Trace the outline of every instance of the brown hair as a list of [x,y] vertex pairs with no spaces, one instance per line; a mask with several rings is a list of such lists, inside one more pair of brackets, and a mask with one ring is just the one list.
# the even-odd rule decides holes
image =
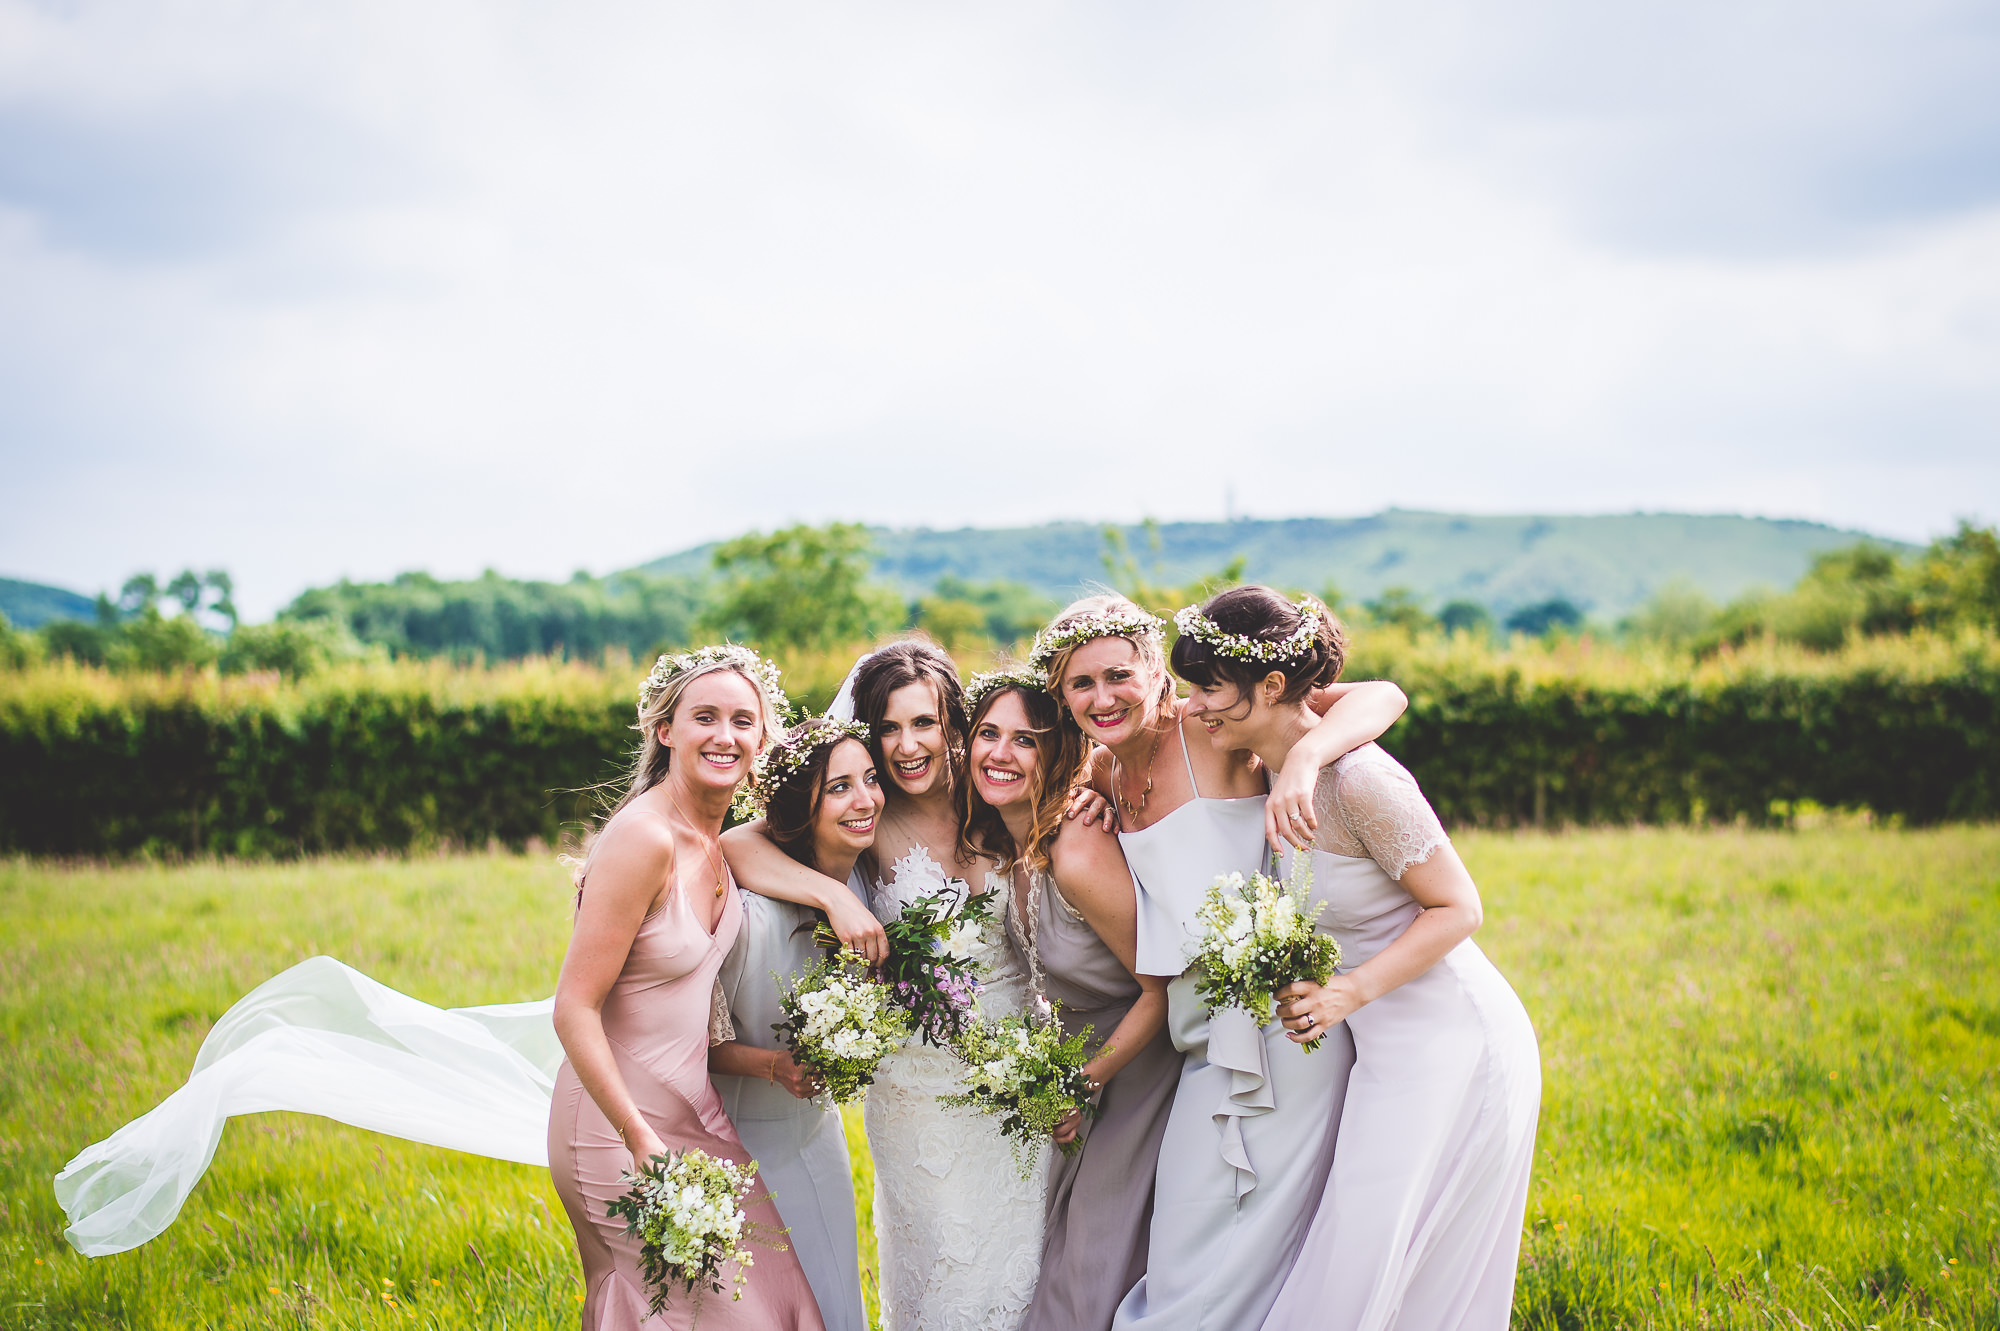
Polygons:
[[833,754],[846,742],[862,743],[825,718],[810,718],[789,730],[782,742],[789,746],[811,745],[809,756],[765,793],[766,805],[763,815],[767,832],[774,843],[807,868],[818,869],[814,834],[825,796],[825,777]]
[[[1342,671],[1347,653],[1347,634],[1337,618],[1317,598],[1306,596],[1307,611],[1318,619],[1317,631],[1295,659],[1267,663],[1226,655],[1189,634],[1180,634],[1171,651],[1171,665],[1176,674],[1198,686],[1211,686],[1220,680],[1234,684],[1245,695],[1274,670],[1286,680],[1279,703],[1301,702],[1315,687],[1334,682]],[[1298,604],[1265,585],[1244,585],[1219,593],[1202,606],[1201,614],[1222,631],[1260,642],[1280,643],[1298,633],[1305,621]]]
[[1036,770],[1029,778],[1029,797],[1034,816],[1026,845],[1016,845],[997,810],[976,793],[969,776],[958,796],[960,812],[959,853],[966,858],[981,854],[1001,860],[1003,868],[1019,861],[1034,871],[1048,872],[1051,847],[1061,828],[1070,792],[1080,782],[1092,747],[1077,727],[1060,724],[1066,709],[1048,692],[1013,683],[997,686],[981,698],[970,720],[973,731],[1001,697],[1012,695],[1021,697],[1039,754]]
[[[1175,701],[1176,687],[1158,633],[1116,635],[1132,643],[1140,663],[1156,673],[1159,682],[1151,702],[1154,719],[1170,712]],[[1045,629],[1045,633],[1057,632],[1079,619],[1143,610],[1128,598],[1115,592],[1079,599],[1063,609]],[[1053,653],[1044,667],[1049,692],[1058,700],[1061,723],[1066,727],[1079,729],[1064,697],[1063,681],[1074,653],[1085,644],[1080,642]]]

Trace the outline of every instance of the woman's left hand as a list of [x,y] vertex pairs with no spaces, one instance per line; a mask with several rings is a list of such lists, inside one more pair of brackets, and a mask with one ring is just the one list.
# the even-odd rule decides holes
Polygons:
[[1082,1109],[1075,1109],[1060,1120],[1053,1130],[1053,1140],[1059,1145],[1066,1145],[1075,1140],[1080,1132],[1084,1117]]
[[1310,849],[1317,829],[1317,813],[1313,808],[1321,769],[1302,763],[1289,763],[1273,778],[1265,807],[1266,838],[1274,850],[1282,851],[1288,842],[1302,851]]
[[1277,1013],[1286,1030],[1287,1037],[1296,1043],[1305,1043],[1345,1020],[1365,1002],[1351,976],[1336,975],[1323,986],[1308,980],[1295,981],[1274,992],[1279,1002]]
[[1085,826],[1101,820],[1103,831],[1116,832],[1111,802],[1093,787],[1081,786],[1072,790],[1065,814],[1066,818],[1074,819],[1081,815]]

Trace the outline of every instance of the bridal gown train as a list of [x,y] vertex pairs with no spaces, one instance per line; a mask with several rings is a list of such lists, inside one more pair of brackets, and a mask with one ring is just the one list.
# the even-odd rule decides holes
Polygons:
[[[669,1149],[696,1148],[743,1165],[751,1160],[722,1106],[707,1069],[713,994],[718,971],[742,923],[741,901],[729,890],[712,936],[676,889],[641,922],[626,959],[601,1008],[603,1028],[619,1073],[648,1125]],[[635,1331],[636,1327],[688,1329],[696,1312],[692,1296],[676,1289],[661,1317],[648,1317],[649,1294],[639,1275],[639,1240],[607,1213],[608,1204],[627,1191],[631,1155],[566,1058],[558,1071],[548,1124],[548,1153],[552,1180],[576,1234],[584,1281],[583,1331]],[[753,1233],[747,1241],[756,1261],[739,1302],[726,1293],[705,1293],[699,1308],[700,1324],[712,1331],[822,1331],[822,1318],[795,1253]],[[743,1207],[752,1224],[768,1236],[782,1229],[782,1221],[760,1179]]]
[[[1509,1320],[1540,1098],[1539,1054],[1530,1020],[1509,984],[1469,938],[1430,970],[1355,1011],[1344,1024],[1357,1051],[1327,1188],[1309,1234],[1265,1326],[1291,1331],[1504,1331]],[[1329,903],[1318,924],[1342,943],[1344,969],[1353,969],[1395,941],[1423,909],[1396,880],[1447,842],[1435,814],[1406,769],[1372,743],[1343,756],[1321,774],[1316,804],[1320,826],[1312,856],[1313,896]]]
[[1276,1020],[1262,1029],[1241,1009],[1226,1010],[1211,1020],[1185,968],[1196,910],[1215,877],[1229,872],[1254,873],[1265,861],[1264,796],[1224,800],[1200,796],[1182,730],[1181,745],[1194,797],[1147,828],[1119,835],[1138,888],[1138,972],[1180,976],[1169,984],[1169,1033],[1186,1056],[1159,1155],[1145,1275],[1121,1302],[1112,1326],[1150,1331],[1244,1331],[1262,1323],[1307,1234],[1330,1167],[1354,1049],[1344,1030],[1330,1033],[1319,1050],[1309,1054],[1285,1038]]
[[[864,1117],[876,1174],[875,1207],[883,1331],[1015,1331],[1035,1290],[1042,1242],[1047,1147],[1024,1180],[996,1119],[968,1109],[942,1107],[935,1097],[960,1090],[961,1065],[954,1055],[915,1038],[884,1060],[866,1097]],[[986,890],[1001,893],[973,958],[985,967],[980,1013],[992,1020],[1020,1010],[1029,1000],[1028,977],[1000,922],[1008,908],[1008,882],[989,873]],[[876,884],[870,907],[885,923],[918,897],[946,890],[958,891],[926,849],[919,845],[895,863],[889,882]]]
[[[758,1160],[761,1177],[789,1231],[788,1241],[812,1287],[828,1331],[868,1331],[860,1281],[851,1165],[840,1112],[798,1098],[764,1078],[712,1074],[711,1079],[746,1149]],[[812,940],[820,915],[813,909],[738,889],[744,922],[718,976],[737,1041],[763,1050],[781,1047],[772,1026],[782,1020],[779,983],[788,985],[823,956]]]

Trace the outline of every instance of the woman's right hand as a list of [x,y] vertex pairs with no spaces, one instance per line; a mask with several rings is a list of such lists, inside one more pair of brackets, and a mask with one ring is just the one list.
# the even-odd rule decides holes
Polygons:
[[880,921],[844,886],[839,891],[829,894],[823,906],[830,925],[843,945],[857,951],[871,966],[887,960],[889,951],[886,934]]
[[667,1154],[667,1147],[641,1116],[635,1113],[627,1125],[624,1136],[632,1155],[632,1173],[636,1176],[654,1156]]
[[817,1077],[796,1062],[790,1053],[784,1050],[774,1050],[768,1079],[798,1099],[805,1100],[818,1093],[820,1086]]

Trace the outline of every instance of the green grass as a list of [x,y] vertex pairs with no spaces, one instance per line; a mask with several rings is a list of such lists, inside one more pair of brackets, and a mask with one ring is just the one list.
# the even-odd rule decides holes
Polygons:
[[[1541,1031],[1547,1091],[1517,1302],[1520,1327],[2000,1327],[2000,828],[1895,831],[1827,827],[1794,833],[1631,831],[1461,837],[1490,907],[1482,942],[1515,983]],[[0,864],[0,1327],[572,1327],[580,1291],[566,1223],[543,1172],[381,1138],[310,1118],[273,1115],[233,1122],[209,1174],[169,1233],[133,1253],[89,1262],[67,1249],[48,1180],[71,1154],[154,1104],[182,1081],[207,1026],[242,992],[285,965],[324,951],[425,1000],[451,1005],[531,999],[549,992],[568,928],[565,875],[546,860],[486,856],[114,868]],[[866,1208],[868,1163],[861,1153],[856,1182]]]

